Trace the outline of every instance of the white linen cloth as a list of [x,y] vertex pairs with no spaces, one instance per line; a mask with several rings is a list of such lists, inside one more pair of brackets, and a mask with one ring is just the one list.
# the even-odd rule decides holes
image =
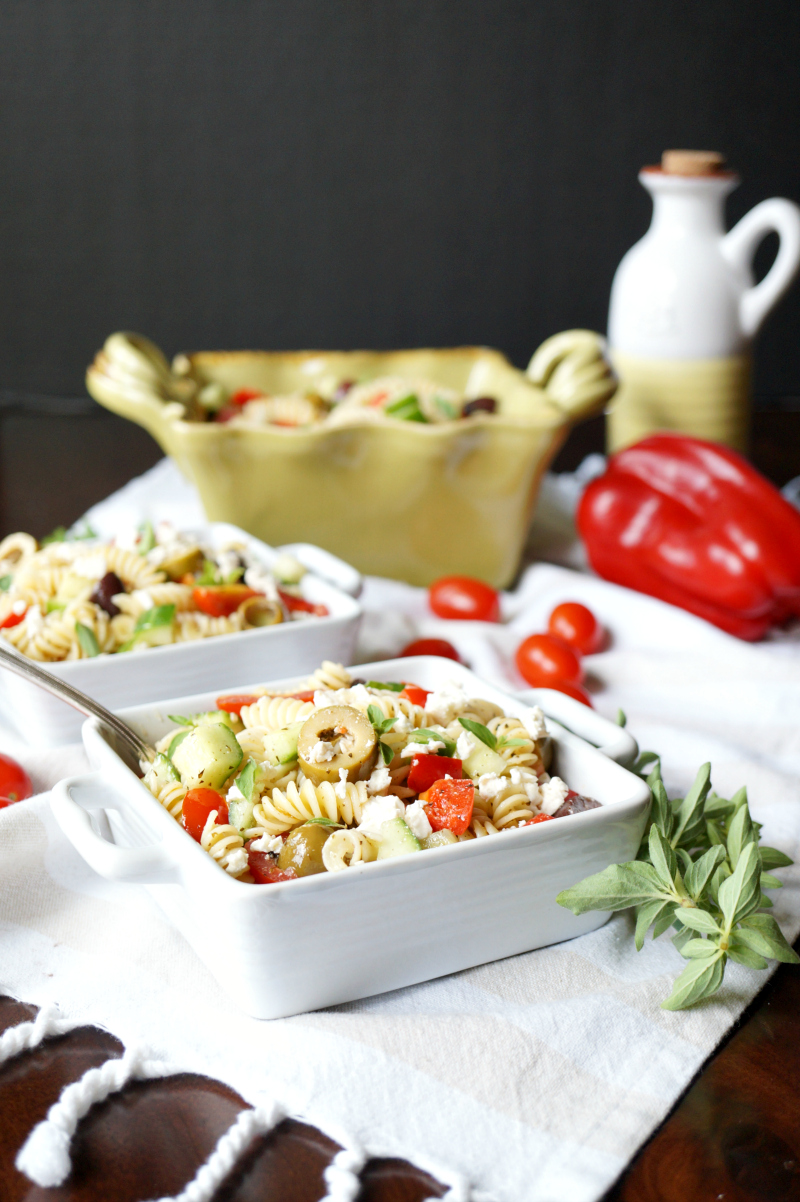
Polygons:
[[[666,937],[635,952],[630,919],[619,914],[600,930],[575,940],[350,1005],[263,1023],[233,1012],[226,995],[140,887],[104,883],[80,859],[55,825],[45,795],[0,811],[0,991],[39,1005],[55,1003],[64,1017],[105,1026],[129,1047],[145,1045],[148,1055],[227,1082],[254,1105],[278,1096],[286,1109],[372,1155],[406,1157],[451,1186],[451,1198],[516,1202],[592,1202],[610,1186],[768,976],[730,964],[722,991],[690,1012],[672,1014],[659,1008],[683,962]],[[754,817],[764,823],[763,840],[797,858],[800,847],[800,643],[796,636],[757,645],[744,644],[677,609],[565,568],[542,564],[527,569],[518,589],[504,598],[504,625],[444,622],[429,616],[423,591],[385,580],[367,580],[361,659],[393,653],[416,634],[449,638],[478,673],[505,686],[520,687],[511,655],[523,636],[544,628],[552,605],[567,598],[587,602],[612,633],[609,649],[585,660],[597,709],[612,718],[621,706],[641,747],[659,750],[669,791],[685,790],[703,760],[712,760],[714,787],[724,796],[747,783]],[[94,528],[109,534],[135,519],[169,516],[179,524],[198,521],[197,500],[167,461],[89,513]],[[3,734],[0,747],[23,761],[39,790],[86,765],[81,748],[33,750]],[[781,871],[786,887],[774,893],[776,915],[790,940],[800,932],[800,870]],[[353,1194],[330,1177],[330,1199]]]

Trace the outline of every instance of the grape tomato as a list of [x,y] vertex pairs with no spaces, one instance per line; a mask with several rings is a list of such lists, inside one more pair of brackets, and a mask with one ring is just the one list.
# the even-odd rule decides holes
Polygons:
[[429,589],[429,603],[434,614],[444,619],[477,620],[496,622],[500,621],[500,604],[498,592],[489,585],[479,580],[462,576],[448,576],[434,582]]
[[551,613],[548,624],[548,633],[560,638],[580,654],[585,655],[592,654],[600,650],[604,644],[605,631],[590,609],[581,603],[567,601],[556,606]]
[[581,685],[562,680],[555,680],[548,683],[546,687],[569,696],[590,708],[594,708],[589,694]]
[[533,687],[551,687],[555,680],[579,685],[583,678],[583,671],[579,657],[571,647],[561,639],[550,634],[533,634],[524,640],[517,649],[515,658],[517,667],[524,679]]
[[228,823],[228,810],[226,800],[215,790],[205,787],[199,787],[188,791],[184,799],[182,812],[185,829],[199,843],[210,813],[216,809],[217,813],[216,823],[222,825]]
[[0,754],[0,798],[4,804],[11,804],[32,796],[33,792],[32,783],[27,773],[17,762],[7,755]]

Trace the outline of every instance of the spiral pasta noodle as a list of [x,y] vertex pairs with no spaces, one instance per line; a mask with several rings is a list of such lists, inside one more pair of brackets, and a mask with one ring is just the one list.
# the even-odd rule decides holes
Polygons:
[[234,877],[243,876],[247,871],[248,867],[243,838],[236,828],[230,825],[216,823],[217,810],[209,814],[201,836],[201,845],[224,870]]
[[103,550],[107,572],[114,572],[123,582],[127,588],[145,588],[163,582],[166,578],[166,574],[162,571],[155,568],[144,558],[137,553],[114,545],[109,545]]
[[335,690],[349,688],[352,683],[352,676],[342,664],[333,661],[323,660],[322,665],[307,679],[306,690]]
[[266,732],[279,730],[308,717],[314,712],[314,702],[305,702],[293,697],[277,696],[263,696],[251,705],[242,707],[240,716],[245,728],[256,727]]
[[377,856],[377,846],[362,831],[345,829],[334,831],[325,842],[322,849],[322,860],[327,872],[337,872],[346,869],[357,863],[374,861]]
[[241,613],[235,612],[229,616],[213,617],[203,613],[188,612],[176,614],[176,626],[174,636],[174,642],[190,641],[243,631],[246,627]]
[[260,804],[253,808],[258,811],[257,822],[269,834],[281,834],[295,826],[314,818],[326,818],[332,822],[357,823],[361,821],[362,809],[369,799],[365,782],[347,783],[344,787],[324,782],[317,786],[305,779],[299,787],[295,782],[290,782],[284,791],[276,788],[262,796]]

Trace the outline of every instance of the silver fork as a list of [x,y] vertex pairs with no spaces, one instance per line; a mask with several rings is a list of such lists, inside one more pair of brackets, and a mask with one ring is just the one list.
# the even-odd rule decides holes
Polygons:
[[117,752],[136,772],[140,776],[139,760],[151,762],[155,759],[156,751],[119,717],[92,698],[9,647],[0,639],[0,665],[29,681],[69,704],[87,716],[98,717],[108,732],[113,734]]

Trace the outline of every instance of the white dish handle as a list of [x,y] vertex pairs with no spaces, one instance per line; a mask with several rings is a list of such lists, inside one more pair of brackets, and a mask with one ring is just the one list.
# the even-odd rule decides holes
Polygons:
[[276,551],[292,555],[312,572],[354,598],[359,596],[363,587],[363,579],[360,573],[350,565],[330,552],[313,544],[303,543],[293,543],[277,547]]
[[563,693],[545,688],[535,688],[519,692],[518,696],[529,705],[539,705],[546,714],[560,723],[572,732],[598,748],[601,753],[623,766],[629,766],[638,756],[638,744],[628,731],[598,714],[587,706]]
[[56,784],[51,795],[51,808],[59,826],[78,852],[97,873],[106,879],[134,883],[161,883],[178,880],[177,866],[162,844],[152,843],[142,847],[120,847],[104,838],[94,829],[89,811],[115,807],[116,798],[109,796],[108,786],[104,781],[101,773],[70,777]]

